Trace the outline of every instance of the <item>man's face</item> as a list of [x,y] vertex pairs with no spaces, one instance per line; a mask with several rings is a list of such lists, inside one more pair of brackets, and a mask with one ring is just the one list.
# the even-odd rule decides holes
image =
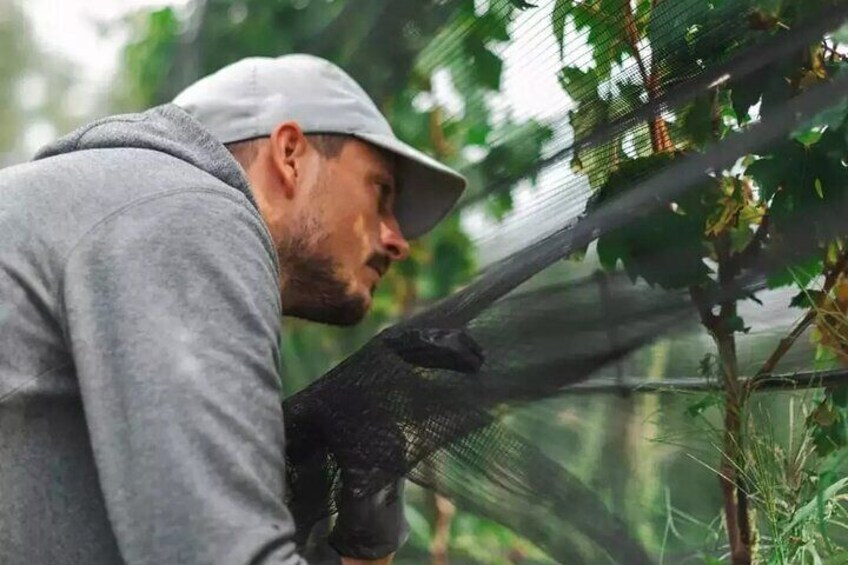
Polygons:
[[367,143],[352,138],[345,142],[340,154],[334,157],[317,157],[315,174],[305,174],[300,189],[306,200],[278,251],[283,279],[283,314],[335,325],[351,325],[359,322],[371,306],[373,293],[391,263],[407,258],[409,247],[399,228],[393,209],[397,191],[394,160]]

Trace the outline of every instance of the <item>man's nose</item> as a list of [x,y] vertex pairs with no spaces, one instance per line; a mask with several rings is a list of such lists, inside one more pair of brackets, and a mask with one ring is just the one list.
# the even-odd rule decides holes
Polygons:
[[408,258],[410,245],[403,235],[396,219],[394,217],[384,220],[381,224],[381,242],[388,256],[393,262],[400,261]]

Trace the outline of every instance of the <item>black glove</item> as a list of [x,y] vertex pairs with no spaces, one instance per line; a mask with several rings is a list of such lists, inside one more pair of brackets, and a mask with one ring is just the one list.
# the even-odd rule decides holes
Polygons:
[[[405,519],[403,499],[404,478],[391,477],[381,470],[342,469],[341,490],[337,498],[338,517],[333,530],[329,537],[329,543],[341,556],[369,560],[374,560],[386,557],[397,551],[409,536],[409,526]],[[373,486],[381,484],[386,485],[376,490]]]
[[466,373],[475,373],[479,371],[484,361],[484,352],[480,345],[463,329],[448,329],[422,328],[420,329],[388,330],[382,334],[383,342],[408,363],[421,367],[450,370]]

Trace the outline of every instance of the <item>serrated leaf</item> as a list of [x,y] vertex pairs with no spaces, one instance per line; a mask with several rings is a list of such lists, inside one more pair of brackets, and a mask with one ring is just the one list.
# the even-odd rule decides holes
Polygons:
[[[604,235],[602,241],[607,256],[618,256],[631,278],[640,277],[650,284],[656,284],[669,290],[704,283],[710,272],[704,261],[704,227],[709,208],[703,205],[702,190],[690,193],[675,202],[676,208],[669,202],[657,203],[656,207],[644,211],[644,215],[627,227]],[[670,154],[658,154],[648,157],[623,161],[619,169],[612,173],[589,205],[590,210],[632,188],[638,181],[647,177],[672,162],[674,156]],[[705,176],[705,185],[716,181]],[[605,259],[609,265],[612,260]]]
[[600,78],[605,79],[609,77],[613,64],[620,63],[630,52],[630,48],[626,40],[626,33],[624,27],[625,19],[622,12],[622,0],[585,0],[580,3],[572,3],[570,12],[573,17],[574,23],[578,31],[589,30],[585,35],[585,41],[592,49],[595,70]]
[[598,242],[596,250],[600,264],[607,270],[611,271],[615,270],[618,261],[621,257],[624,250],[618,243],[616,239],[608,237],[601,237]]
[[503,61],[496,55],[486,47],[480,46],[473,51],[473,56],[474,60],[473,69],[474,74],[480,85],[495,91],[500,89]]
[[577,67],[569,66],[562,68],[559,74],[559,80],[561,85],[572,100],[578,103],[585,102],[598,98],[598,88],[599,82],[596,73],[592,70],[585,71]]

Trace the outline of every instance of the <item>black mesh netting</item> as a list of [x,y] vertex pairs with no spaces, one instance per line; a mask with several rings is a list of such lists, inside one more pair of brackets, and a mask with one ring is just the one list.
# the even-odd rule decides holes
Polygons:
[[[651,118],[681,109],[716,86],[726,84],[743,86],[780,75],[787,62],[802,57],[807,47],[838,26],[848,15],[848,5],[842,0],[816,0],[809,11],[801,13],[792,29],[762,30],[752,20],[757,14],[758,3],[733,0],[717,2],[686,0],[659,3],[659,14],[650,21],[653,49],[647,44],[638,46],[638,58],[626,43],[626,33],[619,29],[627,19],[624,8],[611,9],[601,0],[592,0],[582,3],[557,3],[552,18],[576,21],[587,17],[583,11],[596,12],[615,32],[601,39],[590,37],[590,28],[577,28],[576,33],[563,37],[562,60],[543,67],[552,77],[560,74],[560,67],[583,69],[594,66],[599,57],[615,61],[619,70],[606,87],[608,94],[617,93],[626,103],[612,104],[601,88],[598,98],[585,100],[579,108],[565,106],[558,111],[559,117],[551,120],[552,138],[543,156],[532,167],[532,174],[557,166],[568,166],[569,160],[592,150],[608,159],[610,170],[614,168],[614,151],[621,151],[620,142],[612,138],[624,135],[631,139],[649,136],[647,123]],[[473,204],[489,195],[512,189],[516,179],[504,178],[472,192],[463,204]],[[560,191],[572,193],[578,201],[585,184],[573,179],[559,187]],[[532,23],[520,33],[540,33],[550,22],[541,19]],[[689,35],[679,33],[678,20],[695,21]],[[434,57],[450,58],[454,45],[450,44]],[[527,56],[537,60],[546,60],[545,53],[532,53]],[[646,83],[662,84],[662,88],[650,93]],[[766,108],[783,101],[767,99],[762,101]],[[589,50],[579,48],[587,40],[594,48]],[[653,72],[650,77],[644,67],[648,62]],[[569,56],[571,48],[582,55]]]
[[[631,173],[619,197],[585,204],[585,183],[566,181],[555,190],[584,200],[577,208],[589,210],[581,218],[563,217],[559,229],[491,266],[472,285],[385,331],[318,381],[285,401],[289,500],[302,544],[314,525],[335,512],[343,469],[368,470],[374,492],[400,477],[447,496],[468,510],[512,528],[562,563],[598,563],[600,558],[617,563],[649,563],[656,557],[610,508],[610,502],[520,432],[504,424],[503,415],[556,396],[591,391],[600,383],[614,382],[625,392],[629,376],[621,374],[621,361],[656,339],[673,334],[683,346],[679,374],[694,374],[697,361],[709,347],[699,340],[682,337],[698,323],[698,311],[685,291],[671,292],[633,282],[621,273],[589,274],[566,282],[551,274],[562,259],[592,243],[601,235],[624,230],[704,185],[705,175],[731,168],[741,156],[767,151],[807,118],[843,99],[848,91],[848,78],[842,76],[787,100],[763,101],[770,109],[761,122],[704,151],[670,157],[664,167]],[[823,1],[793,28],[750,35],[750,2],[663,2],[662,17],[670,22],[687,10],[711,10],[693,42],[655,33],[651,38],[663,47],[641,53],[660,74],[652,79],[665,84],[661,96],[645,96],[628,108],[584,107],[578,111],[606,113],[600,124],[577,132],[564,109],[544,158],[532,166],[532,172],[568,164],[568,158],[609,143],[624,132],[648,128],[646,120],[680,108],[718,83],[758,80],[847,19],[848,2]],[[763,290],[767,279],[805,254],[813,253],[825,230],[844,236],[846,206],[829,201],[826,208],[814,205],[799,211],[794,224],[780,228],[791,249],[774,246],[731,285],[701,300],[700,309]],[[676,259],[692,250],[666,246],[666,254],[643,257],[657,277],[672,277],[686,266]],[[645,82],[637,59],[622,52],[615,56],[621,67],[616,80],[620,84]],[[449,51],[461,44],[462,28],[453,40],[442,38],[441,54],[429,52],[427,58],[450,57]],[[465,204],[513,185],[514,178],[478,190]],[[761,336],[756,329],[739,340],[740,363],[745,364],[747,347]],[[598,2],[575,3],[574,10],[589,9]],[[589,59],[569,61],[572,66],[590,66]],[[579,13],[555,13],[554,18],[579,17]],[[612,10],[605,17],[622,19],[624,14]],[[622,50],[611,35],[608,49]],[[809,228],[814,222],[819,231],[811,238]],[[757,314],[745,315],[757,327]],[[573,42],[586,40],[578,33]]]
[[[763,122],[702,153],[676,158],[662,171],[639,182],[622,196],[599,205],[583,218],[492,267],[469,287],[386,331],[312,385],[285,401],[289,500],[301,536],[334,511],[342,469],[368,469],[374,491],[401,476],[453,499],[465,508],[510,527],[564,563],[593,563],[601,553],[617,563],[648,563],[652,558],[598,495],[532,443],[501,423],[500,417],[510,409],[560,394],[660,336],[696,323],[697,310],[684,294],[633,284],[621,274],[592,275],[576,281],[534,284],[534,277],[603,234],[623,228],[643,218],[654,207],[679,197],[703,183],[704,172],[729,167],[739,158],[783,137],[797,123],[848,93],[848,79],[842,78],[797,96]],[[783,235],[797,243],[789,254],[778,250],[762,257],[729,288],[704,299],[707,305],[744,297],[763,288],[766,278],[805,252],[814,252],[816,242],[804,236],[809,221],[843,235],[845,207],[830,202],[825,209],[810,207]],[[681,268],[674,256],[647,257],[656,272],[672,273]]]

